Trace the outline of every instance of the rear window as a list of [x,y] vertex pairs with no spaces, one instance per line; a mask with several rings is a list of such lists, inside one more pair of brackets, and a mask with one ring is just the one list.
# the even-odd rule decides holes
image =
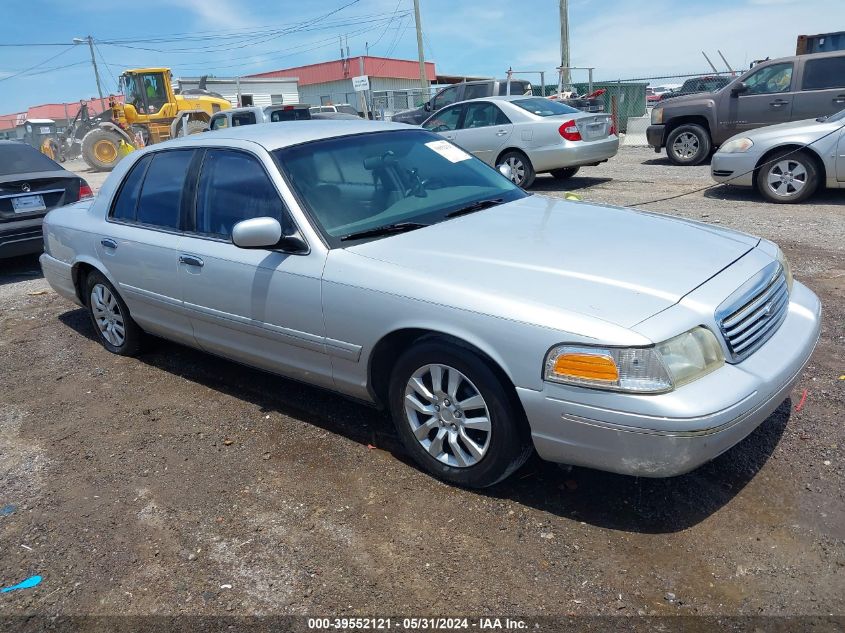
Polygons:
[[300,120],[311,120],[311,111],[306,108],[291,108],[293,109],[273,110],[270,115],[270,121],[273,122],[291,121]]
[[543,117],[577,113],[581,111],[566,105],[540,97],[535,98],[530,98],[514,100],[511,103],[535,115]]
[[254,112],[243,112],[245,113],[233,114],[232,117],[232,127],[247,125],[256,124],[256,117]]
[[842,88],[845,87],[845,56],[811,60],[805,62],[802,90],[818,90]]
[[23,143],[11,143],[9,144],[0,144],[0,175],[8,175],[28,173],[32,172],[61,171],[62,167],[52,160],[32,147]]

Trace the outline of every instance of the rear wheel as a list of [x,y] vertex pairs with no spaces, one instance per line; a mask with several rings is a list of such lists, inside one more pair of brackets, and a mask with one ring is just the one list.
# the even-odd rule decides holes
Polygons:
[[667,155],[671,162],[677,165],[688,166],[697,165],[705,161],[710,154],[712,144],[707,130],[699,124],[682,124],[670,132],[666,142]]
[[120,159],[120,140],[115,133],[98,128],[87,133],[82,139],[82,155],[87,164],[93,169],[103,171],[111,171]]
[[139,352],[141,345],[143,333],[139,326],[133,320],[126,305],[113,286],[99,271],[91,271],[85,279],[86,299],[87,307],[99,341],[109,351],[118,355],[133,356]]
[[516,184],[524,189],[528,188],[533,184],[536,174],[530,161],[526,155],[518,151],[509,151],[500,157],[498,164],[507,164],[511,170],[511,180]]
[[766,160],[763,167],[757,171],[756,178],[757,188],[764,197],[773,202],[780,203],[797,203],[807,199],[817,190],[819,182],[818,171],[814,160],[804,152],[787,151],[773,156]]
[[568,179],[572,177],[579,171],[580,167],[570,167],[568,168],[564,168],[553,170],[550,172],[553,177],[560,180],[564,180]]
[[485,361],[468,349],[439,340],[431,340],[416,345],[401,356],[393,370],[389,391],[390,408],[397,431],[405,447],[416,462],[437,477],[452,483],[469,487],[486,487],[501,481],[522,465],[531,453],[531,443],[520,411],[508,395],[509,389]]

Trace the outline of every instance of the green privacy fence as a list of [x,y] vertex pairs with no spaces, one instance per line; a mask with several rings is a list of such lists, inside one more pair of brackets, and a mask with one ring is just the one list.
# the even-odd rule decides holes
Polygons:
[[[617,96],[617,102],[619,118],[618,122],[619,130],[623,132],[627,131],[627,120],[631,117],[640,117],[646,115],[646,92],[647,82],[593,82],[593,90],[605,89],[604,100],[604,111],[611,114],[611,102],[613,95]],[[588,83],[574,83],[572,87],[581,94],[587,93]]]

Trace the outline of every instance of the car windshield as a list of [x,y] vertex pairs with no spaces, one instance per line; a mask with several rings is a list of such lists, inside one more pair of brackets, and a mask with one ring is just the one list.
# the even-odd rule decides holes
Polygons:
[[21,143],[11,143],[7,144],[0,144],[0,176],[37,172],[54,171],[62,170],[62,167],[46,156],[28,145]]
[[514,100],[511,103],[535,115],[544,117],[577,113],[582,112],[576,109],[558,102],[552,101],[548,99],[540,97],[530,98]]
[[275,150],[274,156],[314,221],[332,247],[354,243],[352,235],[401,223],[405,226],[427,225],[446,220],[448,215],[478,202],[508,202],[528,195],[498,172],[437,135],[422,130],[410,129],[331,138]]

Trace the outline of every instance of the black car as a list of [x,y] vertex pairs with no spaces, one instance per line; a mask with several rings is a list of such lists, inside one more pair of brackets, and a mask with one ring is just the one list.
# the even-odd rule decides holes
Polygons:
[[93,195],[92,191],[87,182],[30,146],[21,142],[0,140],[0,258],[4,258],[39,252],[43,249],[42,221],[45,214],[51,209],[68,204]]

